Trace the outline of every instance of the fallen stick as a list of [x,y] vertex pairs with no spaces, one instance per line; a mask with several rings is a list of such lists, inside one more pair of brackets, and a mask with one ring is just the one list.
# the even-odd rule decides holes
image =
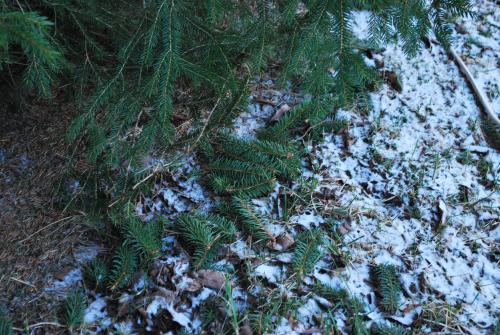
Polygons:
[[472,75],[465,64],[462,60],[453,49],[450,48],[450,52],[455,62],[459,65],[460,70],[467,80],[471,85],[476,95],[484,110],[490,118],[490,119],[496,123],[496,125],[500,127],[500,120],[490,105],[487,98],[482,91],[478,86],[474,79]]

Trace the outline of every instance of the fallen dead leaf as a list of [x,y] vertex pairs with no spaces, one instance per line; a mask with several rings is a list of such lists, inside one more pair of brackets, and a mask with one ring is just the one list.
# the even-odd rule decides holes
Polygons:
[[64,267],[64,268],[57,272],[53,274],[54,278],[55,278],[62,281],[64,280],[66,276],[72,269],[71,267]]
[[443,198],[439,198],[438,201],[438,213],[439,219],[438,224],[436,228],[436,230],[438,230],[445,226],[447,221],[447,208],[446,203],[441,199]]
[[291,234],[286,233],[281,235],[276,238],[276,244],[280,245],[281,249],[279,250],[285,250],[287,249],[295,243],[294,239]]
[[344,235],[348,233],[352,230],[352,227],[348,224],[341,224],[343,225],[339,226],[338,230],[340,234]]
[[198,274],[200,281],[201,279],[201,284],[205,287],[211,288],[217,290],[224,288],[225,278],[223,273],[219,271],[209,270],[201,270],[196,274]]
[[270,121],[271,122],[278,122],[283,116],[283,115],[291,109],[289,105],[285,103],[286,104],[281,105],[271,118]]
[[198,279],[194,279],[185,289],[185,291],[191,292],[195,292],[201,289],[202,285]]
[[239,334],[242,335],[253,335],[253,332],[250,326],[243,326],[239,328]]
[[392,88],[398,92],[400,92],[402,91],[402,87],[399,81],[397,74],[393,71],[385,71],[384,73],[387,82],[391,87]]

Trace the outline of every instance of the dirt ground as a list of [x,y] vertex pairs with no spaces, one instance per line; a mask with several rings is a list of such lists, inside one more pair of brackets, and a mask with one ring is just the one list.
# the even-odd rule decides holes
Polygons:
[[[69,145],[65,141],[64,136],[66,128],[74,112],[74,107],[57,96],[50,103],[37,101],[12,104],[5,101],[23,101],[15,98],[3,96],[0,106],[0,305],[7,310],[17,328],[40,322],[55,322],[54,308],[50,305],[55,301],[44,290],[51,275],[60,271],[71,262],[74,247],[86,242],[85,229],[81,215],[63,209],[68,200],[59,197],[67,187],[66,173],[72,168]],[[31,333],[36,333],[38,327],[30,327]]]

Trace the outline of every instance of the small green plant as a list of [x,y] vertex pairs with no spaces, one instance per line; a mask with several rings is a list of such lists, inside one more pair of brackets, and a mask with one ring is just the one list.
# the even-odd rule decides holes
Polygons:
[[296,148],[292,146],[269,141],[251,140],[241,139],[223,132],[202,145],[202,157],[206,163],[204,167],[208,174],[209,184],[217,194],[228,194],[251,198],[260,196],[273,190],[277,177],[283,177],[292,179],[298,175],[300,164],[300,156]]
[[271,237],[270,233],[266,230],[265,225],[263,219],[261,215],[257,214],[255,210],[249,201],[243,198],[233,197],[232,203],[238,215],[239,221],[245,232],[252,237],[255,242],[264,242],[268,241]]
[[138,262],[137,255],[132,248],[128,243],[124,242],[121,246],[117,248],[114,254],[113,259],[113,264],[109,278],[109,288],[112,290],[118,290],[124,288],[129,282],[132,276],[137,270],[138,266]]
[[360,298],[356,297],[350,297],[352,298],[348,299],[345,306],[351,315],[357,315],[363,313],[365,309],[365,305],[363,301]]
[[[289,296],[279,289],[274,289],[266,288],[264,293],[259,298],[255,305],[252,309],[248,316],[253,329],[256,334],[265,334],[272,333],[272,331],[276,325],[275,321],[276,317],[293,318],[297,309],[304,303],[296,296]],[[290,286],[287,288],[290,289],[294,287]]]
[[342,333],[340,329],[338,327],[334,317],[331,311],[327,313],[327,317],[323,320],[323,328],[325,329],[324,334],[329,335],[341,335]]
[[85,311],[87,303],[85,292],[81,289],[77,289],[69,293],[66,299],[63,309],[63,318],[65,325],[69,328],[70,333],[77,328],[82,325]]
[[453,316],[459,314],[462,310],[462,305],[457,305],[453,306],[446,302],[435,301],[431,301],[423,305],[423,309],[421,319],[428,320],[432,321],[428,324],[432,331],[440,332],[441,331],[448,331],[452,329],[459,329],[460,321],[456,320]]
[[[487,186],[495,186],[496,182],[496,172],[493,166],[493,165],[494,164],[485,157],[480,157],[476,162],[476,167],[478,171],[481,178],[481,183]],[[488,177],[489,177],[490,173],[493,177],[493,181],[490,181]]]
[[323,235],[321,231],[317,229],[313,230],[310,230],[300,233],[296,239],[296,243],[294,252],[293,269],[296,276],[300,280],[311,272],[316,264],[319,260],[322,254],[319,247],[323,244]]
[[3,309],[3,308],[0,307],[0,335],[11,335],[13,334],[12,323],[7,314]]
[[317,283],[313,288],[313,292],[322,297],[328,300],[338,307],[346,308],[349,301],[349,296],[348,292],[344,289],[340,289],[334,288],[323,284]]
[[474,160],[471,152],[467,150],[465,150],[458,155],[456,159],[458,162],[464,165],[472,165]]
[[108,276],[108,268],[105,262],[101,258],[96,258],[84,267],[84,276],[87,281],[91,283],[95,289],[103,289]]
[[129,245],[133,247],[138,254],[148,263],[159,256],[161,247],[161,239],[163,231],[163,222],[160,220],[153,220],[149,222],[144,222],[133,216],[126,219],[126,222],[123,226],[124,234]]
[[410,335],[411,333],[405,329],[399,326],[387,325],[376,325],[373,334],[376,335]]
[[174,225],[175,232],[178,232],[183,242],[189,247],[192,252],[192,258],[193,264],[196,269],[207,268],[211,266],[222,243],[229,243],[233,242],[235,238],[236,228],[232,222],[218,215],[205,215],[197,214],[193,215],[187,214],[182,214]]
[[493,333],[493,335],[500,335],[500,321],[497,321],[493,327],[492,331]]
[[362,317],[358,315],[356,315],[355,317],[354,315],[352,326],[352,334],[355,335],[370,335],[370,331],[366,326],[364,322]]
[[238,308],[234,300],[233,295],[232,285],[230,279],[226,276],[225,280],[224,289],[225,314],[227,319],[229,319],[229,323],[231,327],[234,334],[239,334],[240,322],[240,318]]
[[380,306],[385,312],[394,313],[398,310],[400,304],[401,292],[401,286],[395,265],[382,264],[380,265],[376,265],[372,267],[371,272],[373,282],[381,298],[380,301]]

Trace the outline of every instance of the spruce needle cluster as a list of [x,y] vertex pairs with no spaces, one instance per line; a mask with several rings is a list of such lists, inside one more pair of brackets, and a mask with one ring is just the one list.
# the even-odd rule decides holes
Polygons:
[[371,272],[372,278],[380,296],[380,306],[385,312],[394,313],[399,309],[401,298],[401,286],[398,274],[394,265],[384,264],[372,266]]

